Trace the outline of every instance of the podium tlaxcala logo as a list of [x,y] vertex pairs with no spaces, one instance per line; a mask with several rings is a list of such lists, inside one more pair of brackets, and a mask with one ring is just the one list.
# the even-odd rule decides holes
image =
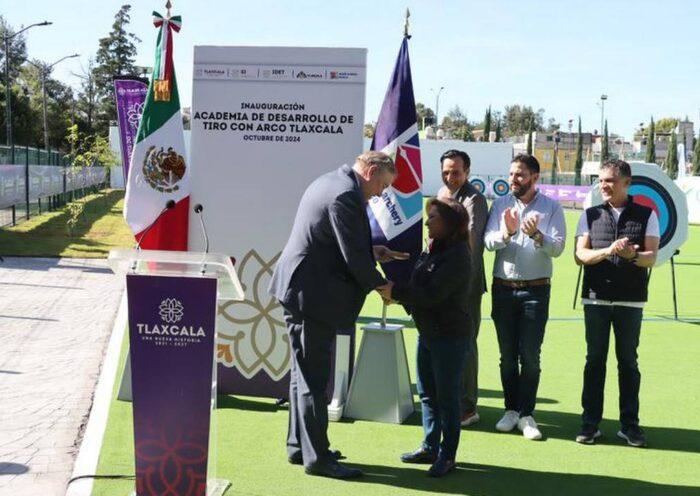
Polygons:
[[167,336],[178,337],[187,337],[194,338],[207,336],[202,326],[182,325],[177,325],[184,318],[184,308],[181,302],[175,298],[165,298],[160,304],[158,310],[159,315],[162,321],[161,325],[155,324],[152,325],[140,323],[137,324],[138,334],[143,335]]

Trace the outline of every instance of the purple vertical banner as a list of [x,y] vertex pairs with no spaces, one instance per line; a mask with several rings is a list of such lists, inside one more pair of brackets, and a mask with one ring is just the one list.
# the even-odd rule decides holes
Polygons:
[[136,486],[136,496],[174,495],[181,496],[205,496],[206,490],[214,351],[217,290],[217,279],[207,278],[127,275],[127,288],[132,380]]
[[135,77],[120,77],[114,79],[115,93],[118,122],[120,138],[121,152],[124,176],[124,183],[128,184],[128,174],[131,155],[139,124],[143,110],[148,88],[148,81],[144,79]]

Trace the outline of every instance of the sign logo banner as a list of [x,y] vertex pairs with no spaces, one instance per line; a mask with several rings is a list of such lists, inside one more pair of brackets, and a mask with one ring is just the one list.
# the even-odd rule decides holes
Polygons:
[[[134,148],[131,156],[126,191],[124,215],[126,220],[142,248],[166,250],[188,250],[188,218],[191,174],[185,160],[184,133],[177,85],[173,61],[173,32],[180,31],[181,21],[179,16],[164,18],[154,11],[154,23],[159,29],[153,75],[148,90]],[[165,212],[165,205],[172,199],[176,205]]]
[[388,278],[395,281],[407,281],[416,260],[422,249],[422,172],[415,104],[408,49],[408,37],[404,37],[379,116],[371,149],[385,152],[394,159],[398,173],[398,177],[392,186],[386,189],[382,196],[371,200],[368,209],[374,244],[388,245],[393,250],[411,253],[410,261],[383,264],[383,269]]
[[[220,301],[217,319],[218,388],[220,392],[285,399],[289,393],[291,350],[281,305],[267,291],[274,267],[290,233],[300,198],[313,180],[345,163],[351,163],[362,152],[365,98],[366,49],[343,48],[195,46],[193,63],[191,156],[187,165],[191,171],[191,203],[200,203],[205,207],[207,227],[212,249],[236,258],[236,272],[245,290],[244,301]],[[199,220],[191,215],[189,245],[190,250],[204,249]],[[253,164],[264,164],[265,174],[275,179],[260,189],[260,167]],[[354,347],[348,349],[351,364]]]
[[134,144],[144,106],[145,101],[148,90],[148,84],[147,80],[135,77],[122,77],[114,79],[116,105],[119,128],[122,161],[125,183],[128,179],[129,165]]
[[129,335],[131,355],[136,479],[136,492],[138,496],[172,494],[187,496],[203,495],[206,491],[215,331],[217,283],[215,278],[147,276],[127,275],[127,290],[129,305]]

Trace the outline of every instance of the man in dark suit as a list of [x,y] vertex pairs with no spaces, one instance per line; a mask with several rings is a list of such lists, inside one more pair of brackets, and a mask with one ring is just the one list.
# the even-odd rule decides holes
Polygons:
[[481,304],[482,296],[486,291],[486,284],[483,261],[485,227],[488,219],[488,209],[485,197],[469,182],[470,158],[466,152],[458,150],[449,150],[441,156],[441,170],[444,186],[438,192],[438,198],[452,198],[463,204],[469,215],[468,233],[471,256],[471,267],[468,297],[468,304],[470,319],[468,334],[469,340],[465,365],[463,372],[461,394],[461,425],[465,427],[480,421],[477,409],[478,391],[478,351],[477,340],[481,318]]
[[339,478],[350,478],[362,475],[360,470],[346,467],[337,462],[340,453],[329,451],[326,389],[331,367],[331,350],[337,329],[353,327],[369,291],[386,286],[387,282],[376,268],[376,261],[384,262],[403,256],[382,246],[372,247],[371,232],[366,210],[369,199],[382,193],[396,179],[396,169],[391,158],[382,152],[367,152],[359,156],[352,167],[345,165],[316,179],[306,190],[300,202],[291,234],[278,262],[271,281],[270,291],[283,306],[292,352],[287,449],[290,463],[303,464],[307,474]]

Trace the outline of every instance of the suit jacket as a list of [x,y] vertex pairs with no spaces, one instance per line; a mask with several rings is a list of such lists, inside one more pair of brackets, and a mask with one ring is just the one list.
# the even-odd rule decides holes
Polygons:
[[[469,292],[470,297],[479,296],[486,292],[487,288],[483,261],[484,243],[484,235],[488,217],[488,209],[485,197],[467,180],[464,184],[458,191],[455,199],[464,205],[469,215],[469,242],[471,257],[470,287]],[[438,192],[438,198],[451,197],[453,196],[445,185]]]
[[268,291],[277,298],[285,308],[317,319],[335,328],[354,326],[367,294],[376,287],[386,282],[377,270],[371,242],[371,232],[364,199],[355,173],[348,165],[343,166],[316,179],[306,190],[300,202],[290,237],[279,259]]

